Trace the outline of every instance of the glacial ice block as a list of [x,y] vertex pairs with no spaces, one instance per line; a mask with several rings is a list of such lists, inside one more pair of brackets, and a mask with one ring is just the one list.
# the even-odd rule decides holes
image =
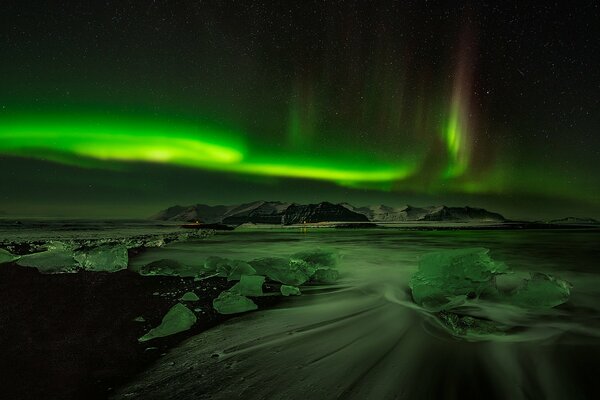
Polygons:
[[206,273],[216,273],[222,277],[226,277],[228,281],[235,280],[239,280],[242,275],[254,275],[256,272],[252,266],[246,262],[241,260],[232,260],[215,256],[211,256],[206,259],[204,267]]
[[447,311],[462,304],[467,298],[479,298],[500,303],[509,304],[524,308],[551,308],[564,303],[569,299],[571,286],[568,282],[544,273],[533,273],[513,272],[505,264],[490,259],[487,249],[476,248],[472,249],[449,250],[425,255],[421,260],[418,271],[409,282],[414,302],[431,311]]
[[236,283],[233,287],[229,289],[231,292],[239,294],[243,296],[262,296],[263,294],[262,286],[263,286],[265,280],[265,276],[253,275],[242,275],[238,283]]
[[19,258],[18,256],[14,255],[8,251],[3,249],[0,249],[0,264],[4,263],[11,262]]
[[568,301],[570,294],[571,285],[567,281],[542,273],[532,273],[530,279],[523,281],[522,285],[509,295],[507,299],[513,304],[525,308],[550,308],[555,307]]
[[468,297],[478,297],[484,294],[493,294],[497,293],[494,279],[496,275],[505,273],[509,270],[504,264],[493,260],[489,257],[487,249],[479,248],[469,248],[431,253],[423,256],[420,262],[418,271],[411,279],[409,283],[414,301],[418,304],[432,311],[440,311],[456,306]]
[[193,276],[197,273],[190,268],[179,261],[170,259],[160,259],[149,263],[139,268],[138,272],[140,275],[147,276],[159,275],[160,276],[180,276],[182,277]]
[[146,334],[138,339],[138,341],[143,342],[151,340],[155,338],[169,336],[189,329],[196,323],[197,319],[193,312],[184,305],[180,303],[176,303],[164,316],[161,323],[158,327],[152,329]]
[[75,259],[83,269],[90,271],[96,271],[115,272],[127,268],[128,262],[128,250],[126,246],[121,244],[122,245],[105,245],[88,249],[77,250],[74,255]]
[[299,252],[294,254],[289,258],[292,260],[300,260],[305,262],[316,270],[322,268],[326,269],[330,268],[335,267],[338,261],[338,257],[336,253],[332,251],[328,251],[320,249],[314,249],[316,250],[311,250]]
[[331,284],[336,282],[339,278],[339,272],[335,269],[330,268],[328,269],[320,269],[316,270],[311,280],[317,283],[322,283]]
[[312,267],[302,260],[293,260],[277,257],[269,257],[250,261],[250,265],[256,270],[256,274],[266,276],[270,279],[281,283],[296,286],[301,285],[309,280],[314,270]]
[[64,273],[77,272],[78,265],[74,257],[73,251],[66,244],[59,242],[50,242],[46,251],[26,255],[17,260],[17,265],[28,267],[33,267],[42,273]]
[[250,299],[237,293],[230,291],[224,291],[217,298],[213,300],[213,308],[221,314],[233,314],[240,313],[257,309],[257,305]]

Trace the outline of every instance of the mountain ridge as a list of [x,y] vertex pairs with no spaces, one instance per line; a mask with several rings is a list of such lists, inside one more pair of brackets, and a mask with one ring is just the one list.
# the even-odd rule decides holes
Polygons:
[[257,201],[236,205],[218,205],[212,206],[201,204],[186,206],[176,205],[163,210],[150,218],[155,220],[187,222],[220,223],[231,225],[240,225],[245,223],[262,224],[280,224],[284,225],[323,222],[434,222],[438,221],[457,222],[505,222],[506,220],[501,214],[478,208],[468,206],[462,207],[435,206],[423,207],[416,207],[409,205],[394,207],[381,204],[377,205],[356,207],[348,203],[335,204],[328,202],[323,202],[303,205],[295,203],[275,201]]

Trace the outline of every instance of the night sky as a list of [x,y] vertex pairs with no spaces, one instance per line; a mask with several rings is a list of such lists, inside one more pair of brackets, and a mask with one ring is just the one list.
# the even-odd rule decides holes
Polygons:
[[549,2],[317,1],[116,1],[9,1],[2,4],[0,36],[0,217],[145,217],[173,204],[231,204],[262,199],[303,202],[346,201],[355,204],[467,205],[485,207],[513,218],[600,217],[600,43],[598,39],[599,3],[594,1]]

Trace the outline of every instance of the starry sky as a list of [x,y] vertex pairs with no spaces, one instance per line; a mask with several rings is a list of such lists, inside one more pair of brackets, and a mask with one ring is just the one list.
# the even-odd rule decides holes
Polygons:
[[357,204],[481,206],[515,218],[539,219],[569,216],[600,217],[600,68],[600,45],[594,32],[600,15],[598,2],[375,1],[117,1],[7,1],[0,17],[0,216],[122,218],[142,218],[173,204],[231,204],[262,199],[304,202],[333,201]]

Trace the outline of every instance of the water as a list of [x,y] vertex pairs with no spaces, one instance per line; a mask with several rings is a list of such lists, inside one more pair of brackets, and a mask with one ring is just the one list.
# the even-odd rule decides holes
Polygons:
[[[253,231],[221,233],[205,240],[172,244],[163,248],[150,250],[130,262],[133,268],[161,258],[174,258],[192,266],[200,266],[206,257],[214,255],[245,260],[270,256],[288,256],[294,252],[315,248],[330,249],[339,253],[342,278],[336,286],[324,288],[304,288],[303,296],[285,301],[281,307],[245,315],[190,339],[164,357],[159,363],[118,392],[116,398],[305,399],[487,398],[510,399],[542,398],[557,399],[594,398],[597,391],[596,377],[600,371],[600,317],[599,232],[582,230],[484,231],[316,230]],[[467,247],[486,247],[494,259],[506,262],[513,270],[546,272],[574,284],[569,302],[554,309],[536,312],[474,301],[469,305],[482,315],[513,324],[516,329],[507,335],[493,334],[474,340],[452,336],[435,315],[418,308],[411,300],[408,280],[417,269],[419,257],[427,252]]]
[[41,242],[53,240],[95,240],[111,238],[126,238],[144,235],[155,235],[166,234],[183,230],[178,224],[153,221],[135,220],[82,220],[78,219],[68,220],[44,219],[25,219],[17,221],[4,219],[0,219],[0,242]]

